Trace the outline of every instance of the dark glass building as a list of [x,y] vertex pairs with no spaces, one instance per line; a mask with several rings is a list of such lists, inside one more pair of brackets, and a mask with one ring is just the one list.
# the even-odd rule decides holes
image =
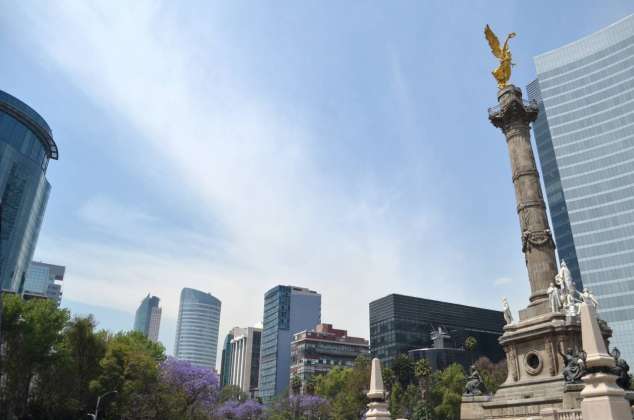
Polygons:
[[136,312],[134,323],[134,330],[140,332],[153,341],[158,341],[159,330],[162,310],[159,306],[160,298],[148,294],[142,301]]
[[5,92],[0,91],[0,287],[5,290],[21,293],[26,279],[26,273],[33,257],[51,187],[45,177],[49,159],[58,159],[58,149],[53,139],[51,129],[42,117],[26,104]]
[[475,357],[484,356],[496,362],[504,357],[504,351],[497,341],[503,332],[504,320],[502,311],[498,311],[402,295],[392,294],[370,303],[370,348],[373,357],[378,357],[385,366],[389,366],[394,358],[401,354],[407,355],[410,350],[433,347],[432,333],[441,327],[450,334],[451,340],[446,346],[453,348],[462,348],[467,337],[472,336],[477,340],[477,346],[474,351]]
[[565,260],[579,289],[582,284],[593,292],[599,300],[599,314],[613,329],[612,343],[619,348],[626,359],[634,358],[634,39],[634,14],[585,37],[534,58],[538,78],[527,87],[530,99],[537,101],[541,112],[533,126],[559,258]]
[[265,293],[263,324],[260,352],[260,369],[258,385],[258,395],[265,401],[269,401],[288,388],[291,362],[291,343],[293,334],[304,330],[311,329],[321,322],[321,295],[308,289],[291,286],[277,286]]

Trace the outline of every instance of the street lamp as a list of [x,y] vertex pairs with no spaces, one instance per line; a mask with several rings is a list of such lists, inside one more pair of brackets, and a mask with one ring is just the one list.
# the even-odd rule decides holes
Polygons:
[[111,394],[116,394],[119,392],[115,390],[104,393],[98,397],[96,405],[95,412],[93,413],[88,413],[87,415],[91,417],[93,420],[97,420],[98,418],[99,408],[101,400],[105,397]]

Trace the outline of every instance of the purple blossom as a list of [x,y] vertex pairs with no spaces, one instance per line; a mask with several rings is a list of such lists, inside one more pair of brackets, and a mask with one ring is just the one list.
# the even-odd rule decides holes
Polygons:
[[211,409],[217,399],[219,387],[219,379],[217,374],[210,369],[193,365],[189,362],[176,359],[172,357],[168,357],[160,366],[162,381],[174,391],[182,393],[186,400],[189,406],[193,407],[197,406],[207,410]]
[[248,400],[242,403],[232,400],[224,403],[218,410],[218,414],[225,418],[230,419],[249,420],[253,420],[261,418],[263,411],[263,405],[253,400]]
[[328,409],[329,405],[328,401],[321,397],[314,395],[309,395],[305,394],[303,395],[297,395],[289,397],[289,403],[295,413],[297,412],[309,418],[319,418],[322,413]]

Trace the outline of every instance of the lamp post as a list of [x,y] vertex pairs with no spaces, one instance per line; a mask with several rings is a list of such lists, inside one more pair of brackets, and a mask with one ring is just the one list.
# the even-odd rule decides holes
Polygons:
[[98,397],[96,405],[95,411],[96,412],[87,414],[89,416],[94,420],[98,420],[99,408],[102,399],[111,394],[116,394],[119,392],[115,390],[112,391],[109,391],[99,396]]

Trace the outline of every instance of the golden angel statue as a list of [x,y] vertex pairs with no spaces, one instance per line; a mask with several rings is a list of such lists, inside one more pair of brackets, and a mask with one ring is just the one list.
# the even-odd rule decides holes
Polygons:
[[510,39],[516,36],[515,32],[510,33],[507,37],[505,42],[502,48],[500,48],[500,43],[497,37],[487,24],[484,31],[487,40],[494,56],[500,60],[500,64],[492,73],[493,76],[497,81],[499,89],[503,89],[510,78],[511,74],[511,66],[514,65],[511,60],[511,54],[508,43]]

